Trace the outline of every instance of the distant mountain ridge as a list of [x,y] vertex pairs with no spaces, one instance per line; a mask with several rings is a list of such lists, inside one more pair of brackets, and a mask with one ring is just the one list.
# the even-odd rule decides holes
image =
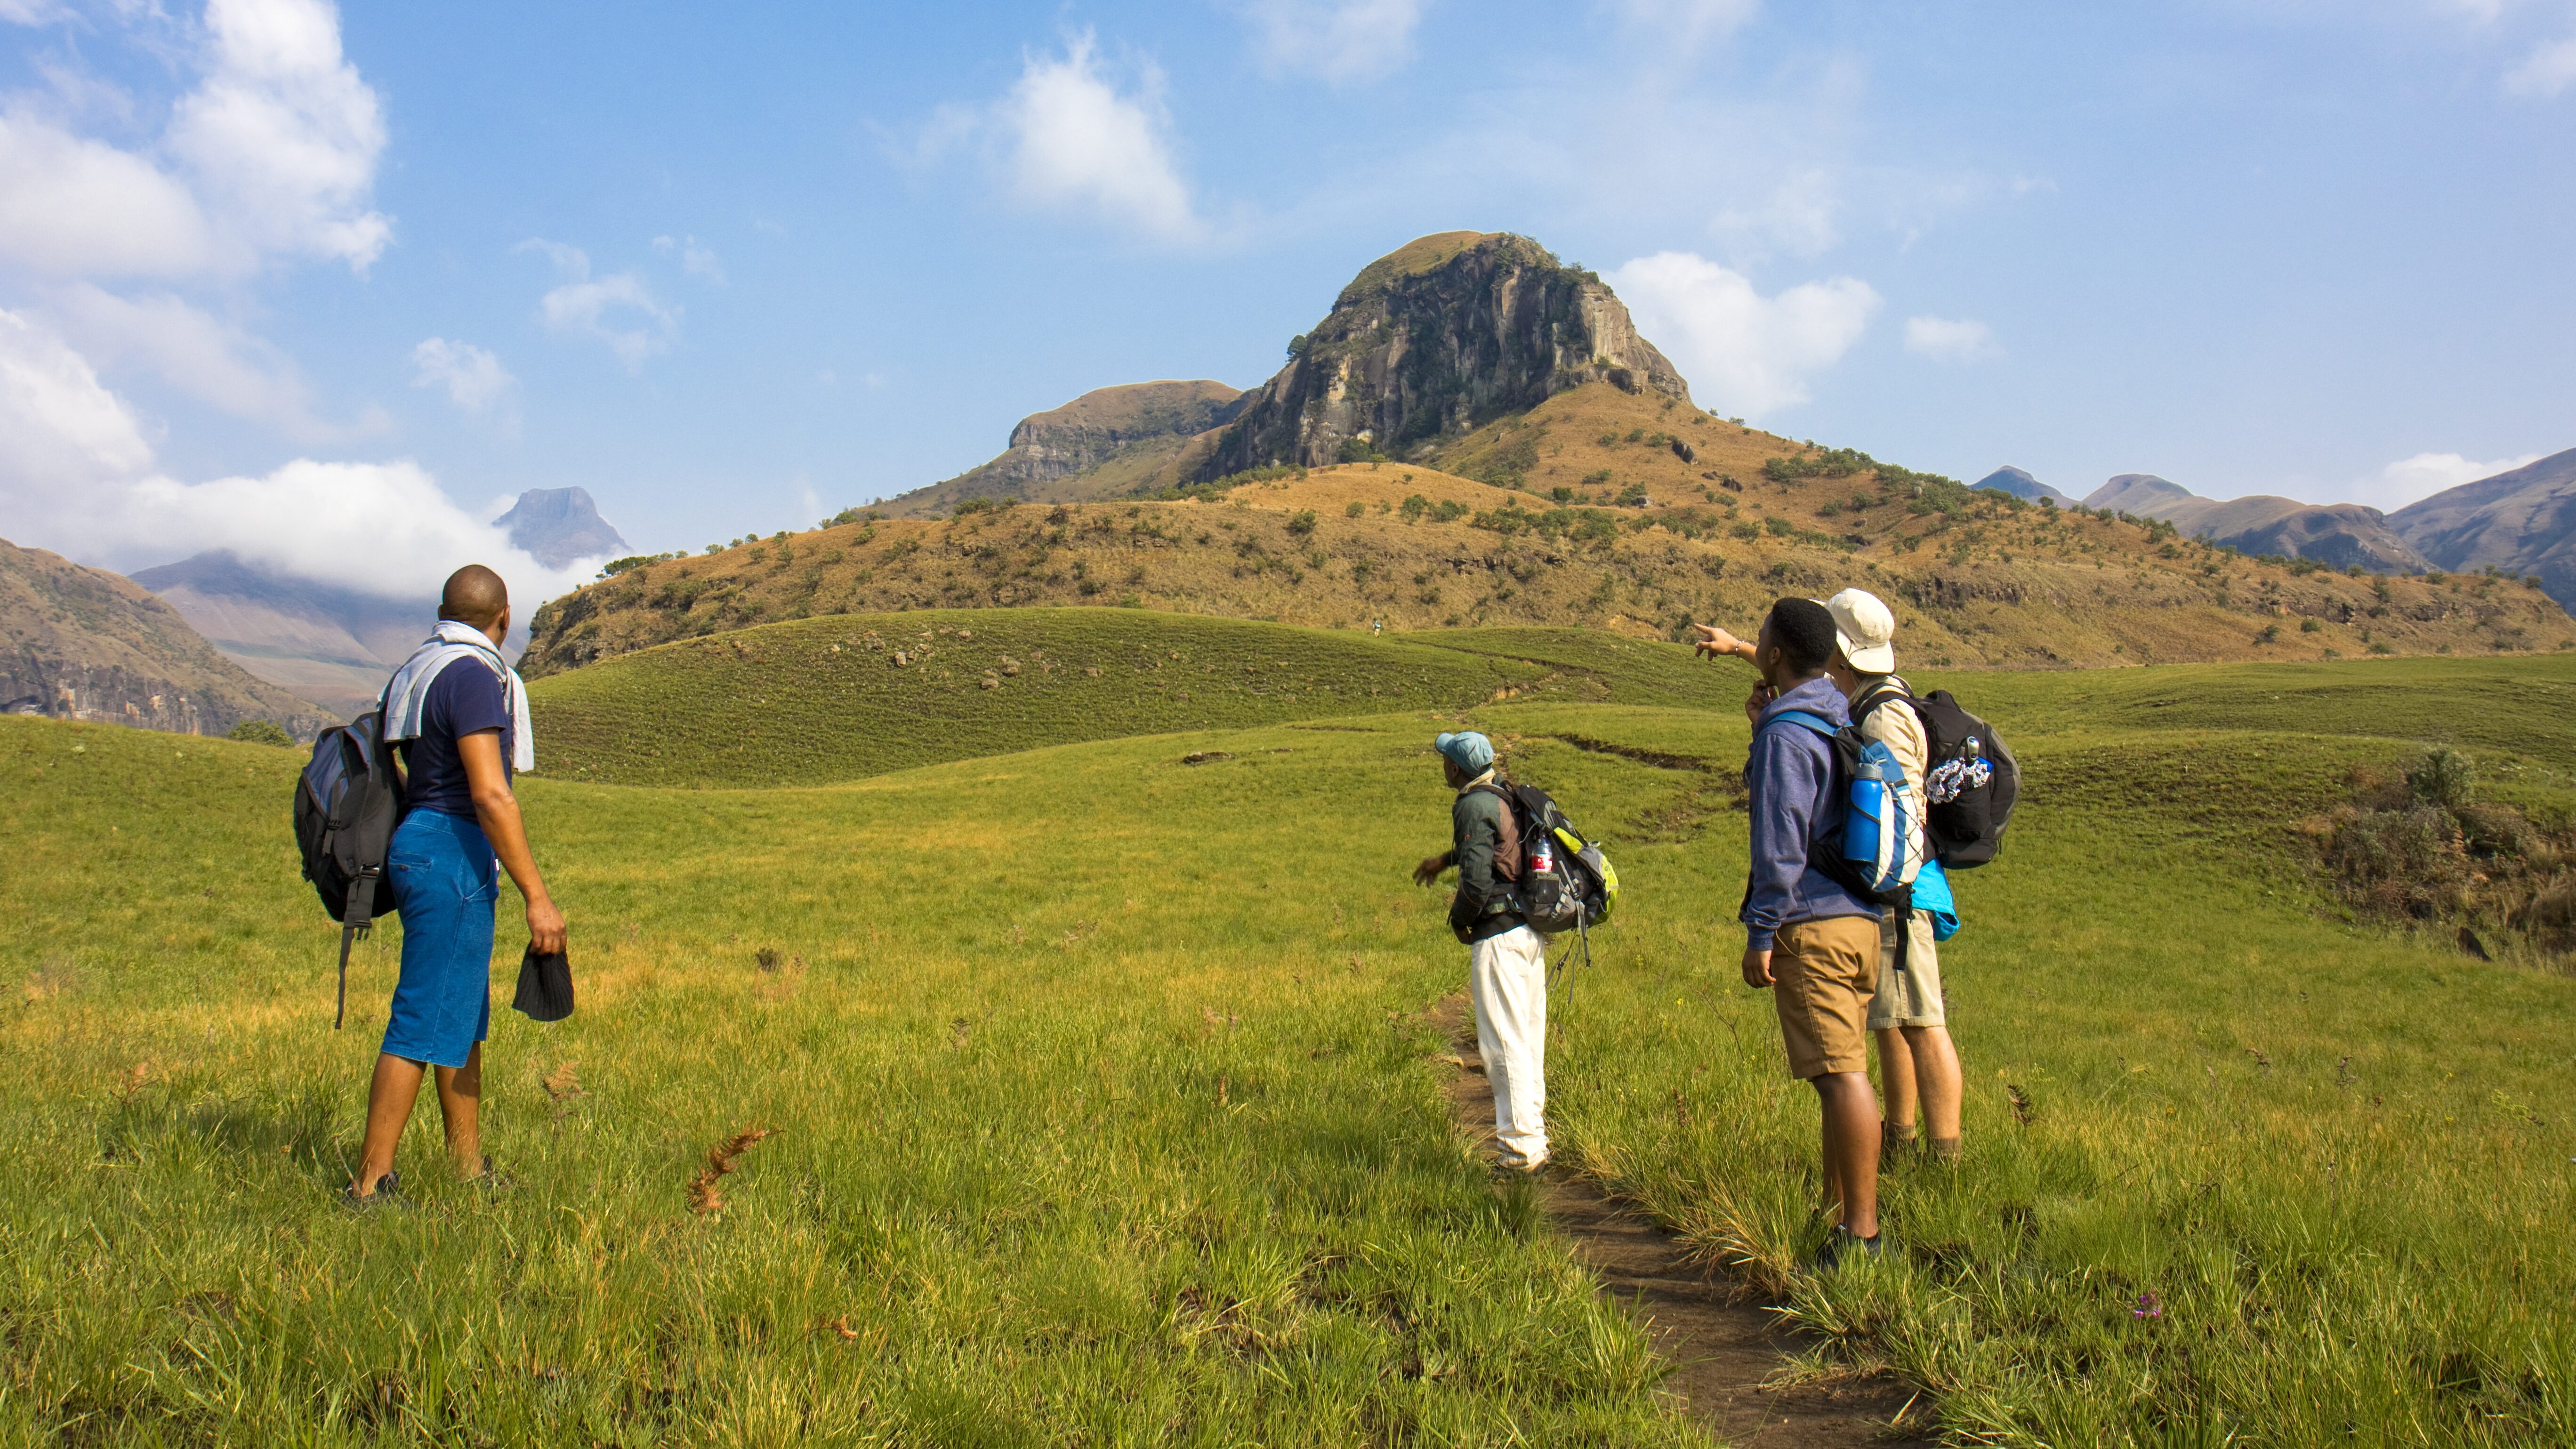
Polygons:
[[2070,507],[2077,503],[2075,499],[2052,486],[2041,482],[2028,472],[2017,467],[2006,466],[1997,469],[1975,483],[1974,487],[2002,492],[2034,502],[2045,501],[2059,507]]
[[1232,420],[1250,393],[1219,381],[1201,379],[1116,385],[1092,390],[1057,408],[1027,416],[1014,427],[1004,453],[953,478],[885,500],[879,509],[895,517],[925,517],[975,497],[1045,502],[1101,497],[1171,469],[1167,466],[1199,436]]
[[2225,500],[2202,498],[2180,485],[2151,474],[2116,475],[2084,499],[2085,506],[2167,521],[2186,534],[2249,554],[2308,558],[2340,568],[2356,565],[2372,573],[2411,573],[2429,570],[2429,562],[2390,526],[2378,510],[2355,504],[2315,505],[2277,496],[2254,495]]
[[[213,647],[253,676],[293,691],[347,719],[371,707],[390,674],[429,633],[438,615],[436,598],[399,599],[302,579],[254,566],[228,551],[213,551],[132,574],[132,580],[174,608]],[[623,551],[628,543],[599,513],[586,489],[528,489],[498,521],[513,545],[553,569]],[[505,652],[515,654],[525,643],[528,607],[521,607]]]
[[2493,567],[2510,573],[2539,576],[2546,591],[2563,605],[2576,601],[2576,448],[2546,457],[2520,468],[2452,488],[2389,514],[2387,522],[2429,560],[2445,570],[2473,570]]
[[322,712],[302,698],[254,677],[213,649],[171,606],[122,576],[0,541],[0,713],[39,714],[59,719],[107,722],[188,734],[221,735],[246,720],[267,720],[308,738],[327,722]]

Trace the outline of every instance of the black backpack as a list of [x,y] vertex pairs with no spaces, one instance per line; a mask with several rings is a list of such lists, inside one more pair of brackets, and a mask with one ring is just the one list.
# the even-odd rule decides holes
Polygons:
[[1583,838],[1548,793],[1534,785],[1498,780],[1475,788],[1497,795],[1511,812],[1520,845],[1514,889],[1525,921],[1544,936],[1601,924],[1610,914],[1618,892],[1617,876],[1597,844]]
[[1855,709],[1855,720],[1888,699],[1902,698],[1914,711],[1926,731],[1928,750],[1924,795],[1929,854],[1947,870],[1969,869],[1994,860],[2018,798],[2018,765],[2007,745],[1987,722],[1965,710],[1946,689],[1920,698],[1890,688],[1864,699]]
[[384,872],[391,838],[405,811],[403,785],[382,735],[381,707],[346,725],[322,731],[299,781],[292,809],[305,878],[313,884],[327,913],[342,924],[335,1031],[345,1019],[346,973],[352,941],[367,934],[373,919],[395,909],[394,894]]

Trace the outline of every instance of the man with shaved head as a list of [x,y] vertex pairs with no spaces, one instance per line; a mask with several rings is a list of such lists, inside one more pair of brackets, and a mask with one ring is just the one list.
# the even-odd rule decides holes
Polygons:
[[489,567],[470,565],[452,574],[444,586],[436,629],[388,683],[383,705],[384,738],[400,747],[406,770],[406,814],[390,842],[388,874],[404,929],[401,969],[371,1084],[361,1164],[347,1194],[352,1203],[371,1204],[399,1190],[394,1154],[425,1074],[433,1069],[448,1149],[463,1177],[484,1177],[491,1168],[479,1145],[480,1051],[489,1025],[489,979],[497,903],[496,860],[523,893],[531,942],[541,954],[562,952],[567,929],[536,868],[512,788],[514,773],[534,767],[533,742],[523,683],[499,652],[512,619],[505,582]]

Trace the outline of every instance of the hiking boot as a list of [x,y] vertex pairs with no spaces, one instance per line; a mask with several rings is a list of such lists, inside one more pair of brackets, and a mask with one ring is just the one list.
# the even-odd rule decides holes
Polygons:
[[1533,1161],[1512,1153],[1498,1153],[1488,1159],[1489,1172],[1497,1178],[1534,1178],[1542,1176],[1549,1160],[1544,1158]]
[[1927,1139],[1926,1158],[1932,1165],[1956,1168],[1961,1163],[1962,1146],[1960,1137]]
[[1877,1260],[1883,1254],[1883,1233],[1864,1238],[1850,1232],[1847,1227],[1838,1224],[1818,1251],[1814,1261],[1815,1271],[1830,1272],[1842,1262],[1851,1258]]
[[412,1210],[416,1205],[402,1195],[397,1172],[388,1170],[378,1181],[372,1194],[361,1196],[355,1190],[354,1185],[344,1188],[339,1195],[340,1204],[349,1210],[362,1213],[383,1209]]

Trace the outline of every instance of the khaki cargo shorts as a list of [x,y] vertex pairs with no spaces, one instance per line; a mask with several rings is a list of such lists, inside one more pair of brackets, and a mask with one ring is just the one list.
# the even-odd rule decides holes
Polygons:
[[1877,978],[1880,950],[1880,922],[1868,916],[1851,916],[1802,921],[1785,925],[1776,933],[1771,964],[1774,1000],[1792,1077],[1804,1081],[1823,1074],[1867,1071],[1866,1009]]
[[1872,1032],[1904,1026],[1946,1026],[1946,1001],[1930,919],[1925,913],[1911,913],[1908,925],[1910,936],[1906,971],[1895,970],[1896,928],[1893,911],[1881,920],[1881,945],[1875,991],[1868,1009],[1868,1027]]

